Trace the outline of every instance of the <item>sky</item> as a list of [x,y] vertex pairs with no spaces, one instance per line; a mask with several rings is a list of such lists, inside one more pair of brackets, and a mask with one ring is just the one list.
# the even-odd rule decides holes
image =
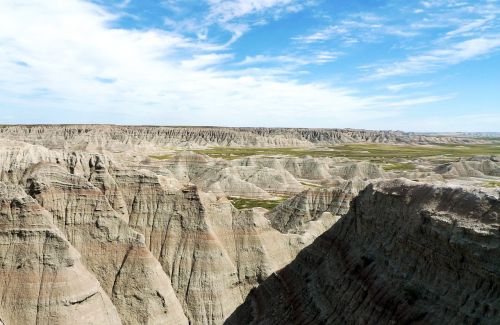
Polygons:
[[425,132],[481,132],[500,132],[500,2],[495,0],[473,1],[464,0],[392,1],[364,0],[73,0],[56,1],[36,0],[0,0],[0,124],[35,123],[107,123],[120,124],[348,128],[380,129]]

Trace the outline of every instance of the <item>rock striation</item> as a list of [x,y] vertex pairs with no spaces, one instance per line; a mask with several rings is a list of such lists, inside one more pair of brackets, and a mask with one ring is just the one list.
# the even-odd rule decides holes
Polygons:
[[498,198],[475,190],[421,184],[400,179],[370,185],[355,198],[348,214],[301,252],[294,261],[268,278],[249,294],[244,303],[231,316],[225,324],[374,324],[387,323],[404,324],[415,323],[434,324],[471,323],[494,324],[500,322],[500,202]]
[[80,253],[84,263],[95,275],[112,300],[117,309],[124,324],[150,323],[163,323],[178,324],[187,322],[181,307],[171,287],[170,280],[146,246],[142,235],[134,231],[111,206],[103,193],[83,177],[69,173],[58,165],[42,164],[32,171],[26,182],[26,191],[53,215],[53,222]]
[[[299,323],[349,323],[417,321],[474,322],[495,323],[498,315],[498,194],[492,187],[489,193],[426,185],[402,181],[378,182],[401,174],[385,171],[377,164],[340,158],[293,157],[282,155],[259,155],[233,160],[217,159],[187,151],[186,147],[221,146],[309,146],[356,142],[404,142],[449,141],[445,138],[420,137],[413,134],[356,130],[335,130],[78,126],[7,126],[0,129],[0,223],[0,324],[220,324],[231,316],[228,322]],[[435,164],[423,163],[411,177],[455,181],[459,178],[478,174],[494,183],[498,157],[475,157],[434,171]],[[262,208],[236,209],[226,196],[238,196],[250,201],[273,199],[280,194],[291,197],[271,211]],[[178,153],[168,159],[145,159],[153,151],[171,152],[169,145],[175,145]],[[470,296],[459,296],[455,289],[446,290],[453,282]],[[457,318],[445,318],[454,312]]]
[[81,262],[79,253],[66,239],[63,233],[52,224],[52,216],[18,186],[0,182],[0,297],[0,322],[7,324],[69,324],[73,323],[98,324],[121,324],[120,318],[114,305],[96,278]]
[[351,200],[356,196],[360,189],[364,188],[365,184],[361,182],[352,181],[348,181],[338,187],[330,188],[311,188],[285,201],[269,212],[266,216],[271,222],[272,226],[276,229],[284,233],[299,233],[304,232],[304,226],[313,221],[328,219],[332,220],[324,230],[328,229],[338,219],[332,216],[343,216],[349,209]]
[[348,129],[311,129],[289,128],[233,128],[211,127],[171,127],[137,126],[93,125],[10,125],[0,128],[0,137],[8,139],[19,140],[41,145],[53,149],[59,149],[93,151],[128,151],[132,149],[145,150],[160,146],[182,146],[186,147],[223,146],[246,147],[298,147],[344,143],[356,143],[360,142],[381,143],[454,143],[477,142],[481,140],[464,137],[437,135],[421,135],[396,131],[379,131]]
[[458,161],[441,165],[435,168],[435,172],[449,178],[452,177],[476,177],[493,176],[500,177],[500,157],[494,156],[487,157],[483,156],[477,156],[466,159],[463,158]]

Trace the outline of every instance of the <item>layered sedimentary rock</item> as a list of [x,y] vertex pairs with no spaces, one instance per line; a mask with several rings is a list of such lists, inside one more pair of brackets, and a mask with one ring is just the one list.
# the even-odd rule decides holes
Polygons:
[[461,324],[474,323],[495,324],[500,322],[500,202],[498,197],[454,187],[441,187],[401,180],[396,180],[367,186],[354,201],[348,214],[301,252],[293,262],[270,277],[248,295],[244,304],[227,320],[226,324],[377,324],[384,323]]
[[226,198],[202,192],[195,186],[187,187],[180,191],[166,188],[162,185],[157,175],[148,171],[136,171],[121,169],[112,173],[128,207],[128,222],[131,227],[145,236],[146,245],[158,260],[171,279],[173,287],[189,319],[196,324],[218,324],[228,317],[243,300],[251,288],[288,263],[302,247],[308,244],[318,235],[305,237],[293,234],[283,234],[272,227],[270,221],[263,215],[268,211],[258,208],[240,211],[234,208]]
[[[498,212],[486,195],[401,182],[387,185],[380,184],[365,191],[339,227],[334,225],[348,209],[352,198],[369,182],[394,176],[375,164],[340,158],[291,157],[282,155],[251,157],[233,160],[216,159],[183,150],[169,159],[151,161],[143,158],[164,145],[194,147],[219,145],[242,146],[309,146],[348,142],[425,142],[431,139],[402,133],[343,130],[118,127],[113,126],[9,127],[0,130],[10,140],[0,139],[0,181],[5,182],[6,190],[1,192],[0,245],[0,323],[43,323],[220,324],[242,305],[231,321],[245,322],[252,319],[273,322],[365,322],[373,316],[383,321],[412,319],[392,315],[391,302],[406,298],[395,293],[400,289],[416,302],[409,308],[411,316],[429,307],[419,300],[432,301],[434,293],[451,301],[446,292],[432,288],[450,284],[456,273],[462,278],[484,276],[496,268],[480,259],[473,268],[469,262],[475,256],[468,247],[463,248],[465,265],[474,274],[465,276],[448,265],[431,266],[425,271],[444,274],[439,286],[431,282],[417,266],[437,258],[430,253],[455,254],[443,238],[465,238],[472,245],[483,245],[478,254],[493,259],[498,257],[497,248],[483,248],[497,241],[488,232],[471,238],[466,224],[457,234],[440,224],[481,214],[495,221]],[[292,197],[271,211],[260,208],[237,210],[225,196],[269,199],[282,193]],[[477,157],[466,161],[467,166],[493,179],[497,162],[495,157]],[[422,178],[425,173],[443,180],[458,174],[433,174],[431,166],[415,172],[415,178]],[[422,233],[415,235],[417,211],[432,211],[423,215]],[[461,200],[475,208],[454,216],[451,206],[459,208]],[[280,271],[317,237],[330,228],[329,232],[304,251],[291,265]],[[271,284],[276,296],[267,297],[260,292]],[[248,304],[271,302],[256,313]],[[498,223],[483,218],[476,228]],[[275,308],[283,317],[268,316],[268,308]],[[480,305],[485,314],[498,312],[493,307]],[[429,289],[422,294],[413,290],[418,283]],[[412,245],[417,245],[427,260],[421,259]],[[467,307],[475,296],[465,299]],[[364,294],[367,301],[359,302]]]
[[82,263],[78,252],[66,239],[62,232],[52,224],[52,215],[17,186],[0,182],[0,297],[0,322],[10,324],[121,324],[116,308],[94,275],[90,273]]
[[253,167],[261,167],[270,168],[276,170],[283,170],[289,173],[298,179],[321,180],[335,178],[339,179],[352,180],[356,179],[361,180],[383,178],[387,175],[378,165],[368,162],[363,161],[359,162],[349,160],[344,158],[332,157],[326,158],[298,157],[276,156],[272,157],[258,156],[253,156],[233,161],[233,164],[237,165]]
[[69,173],[58,164],[40,164],[31,169],[25,185],[27,192],[52,214],[54,223],[82,256],[82,261],[97,278],[117,309],[124,324],[150,323],[166,323],[175,324],[188,323],[171,286],[170,281],[158,262],[149,251],[145,244],[143,236],[130,228],[122,215],[113,210],[106,197],[102,192],[83,177]]
[[39,144],[49,148],[98,151],[109,150],[114,152],[135,149],[146,150],[161,146],[226,146],[249,147],[298,147],[311,146],[319,144],[325,145],[339,143],[369,142],[375,143],[460,143],[481,140],[475,139],[446,136],[427,136],[395,131],[378,131],[347,129],[308,129],[286,128],[230,128],[208,127],[174,127],[91,125],[35,125],[33,126],[5,126],[0,129],[0,137],[30,142],[34,144]]
[[321,219],[329,219],[333,220],[324,230],[328,229],[338,218],[333,219],[332,216],[342,216],[348,211],[352,198],[366,185],[362,182],[350,181],[334,188],[311,188],[285,201],[269,212],[266,216],[271,222],[274,228],[284,233],[290,232],[297,233],[304,231],[304,227],[307,223]]
[[500,177],[500,157],[495,156],[487,157],[482,156],[479,156],[466,159],[461,159],[457,162],[453,162],[442,165],[435,168],[435,172],[442,175],[446,177],[472,177],[495,176]]
[[301,192],[304,188],[302,184],[291,174],[285,169],[275,169],[262,166],[240,166],[236,163],[232,163],[221,159],[213,159],[206,156],[189,152],[182,152],[165,162],[165,168],[170,172],[172,176],[184,183],[191,183],[197,185],[202,191],[214,193],[218,195],[260,198],[270,198],[276,194],[295,194]]
[[283,169],[289,172],[295,177],[302,179],[311,179],[309,180],[323,179],[331,177],[331,169],[332,165],[345,161],[345,159],[339,158],[313,158],[307,157],[303,158],[295,157],[277,156],[273,157],[255,156],[248,157],[237,160],[233,163],[243,166],[255,166],[272,168],[278,170]]

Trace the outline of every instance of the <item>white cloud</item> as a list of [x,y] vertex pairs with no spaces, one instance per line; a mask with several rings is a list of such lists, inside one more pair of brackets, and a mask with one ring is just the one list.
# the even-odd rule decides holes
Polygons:
[[217,20],[224,22],[228,22],[236,18],[238,18],[252,14],[258,13],[273,8],[285,8],[289,6],[294,10],[298,9],[297,5],[295,0],[207,0],[211,8],[210,11],[210,16]]
[[444,96],[427,96],[416,98],[410,98],[402,99],[398,101],[394,101],[390,103],[387,104],[387,107],[401,107],[418,105],[431,103],[449,100],[455,97],[454,95],[448,95]]
[[246,56],[244,60],[236,64],[239,66],[246,66],[260,64],[270,64],[291,65],[298,66],[314,64],[318,65],[327,63],[336,60],[341,53],[333,51],[321,51],[314,53],[309,53],[306,55],[290,55],[272,56],[264,55]]
[[194,55],[191,59],[181,61],[181,66],[194,70],[198,70],[204,68],[220,64],[229,60],[235,56],[232,54],[220,54],[212,53],[210,54],[202,54]]
[[[301,55],[268,56],[260,55],[246,58],[242,66],[232,65],[233,70],[223,69],[220,64],[234,61],[234,54],[229,51],[227,46],[209,43],[201,37],[194,41],[179,34],[156,29],[142,30],[128,30],[114,27],[117,16],[94,4],[77,0],[66,0],[62,2],[38,0],[25,0],[21,3],[0,1],[0,111],[13,122],[98,122],[144,124],[198,124],[254,126],[353,127],[373,126],[373,121],[396,116],[409,106],[447,100],[446,96],[365,97],[357,91],[321,83],[303,83],[296,81],[301,71],[287,69],[287,65],[319,64],[333,60],[340,54],[335,51],[310,51]],[[475,55],[481,42],[468,45],[476,51],[463,49],[457,59]],[[274,68],[252,68],[256,63],[275,60]],[[451,53],[434,53],[443,57]]]
[[[21,122],[40,122],[53,115],[53,121],[70,122],[94,121],[124,123],[197,124],[337,126],[354,126],[353,122],[394,113],[385,111],[381,103],[368,97],[363,97],[351,90],[335,88],[324,84],[299,82],[282,78],[268,70],[240,71],[224,71],[215,66],[231,58],[231,54],[216,52],[217,46],[188,40],[179,35],[159,30],[128,30],[110,27],[116,17],[95,4],[75,0],[55,1],[33,0],[22,2],[0,2],[0,109],[18,117]],[[318,60],[333,60],[334,53],[325,52],[317,55]]]
[[325,41],[330,39],[335,35],[341,35],[346,34],[350,31],[347,28],[338,26],[334,25],[336,26],[329,26],[321,30],[315,32],[309,35],[302,36],[298,36],[293,38],[294,40],[306,43],[312,43]]
[[[405,60],[374,68],[367,77],[367,79],[379,79],[402,75],[432,72],[442,67],[457,64],[484,55],[494,52],[500,48],[500,35],[496,35],[489,37],[482,37],[471,39],[453,44],[446,48],[434,49],[423,54],[409,57]],[[373,69],[373,66],[368,67]]]
[[407,83],[401,83],[388,85],[386,88],[390,91],[393,92],[398,92],[406,89],[415,88],[427,87],[431,85],[431,83],[427,82],[409,82]]
[[344,19],[337,24],[331,25],[307,35],[297,36],[292,39],[307,44],[322,42],[336,38],[336,37],[345,44],[351,44],[361,42],[372,42],[388,35],[403,37],[410,37],[418,35],[418,31],[409,30],[404,26],[393,24],[387,19],[368,13],[359,13],[361,14],[350,15],[348,19]]

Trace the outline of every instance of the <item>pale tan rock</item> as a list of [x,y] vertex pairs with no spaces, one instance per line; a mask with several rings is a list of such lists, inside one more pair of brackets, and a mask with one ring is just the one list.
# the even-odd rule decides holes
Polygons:
[[441,165],[435,168],[435,172],[441,174],[445,177],[484,177],[485,175],[492,176],[500,177],[500,163],[499,159],[494,156],[490,157],[474,157],[467,159],[461,159],[457,162],[453,162]]
[[96,276],[116,307],[124,324],[150,323],[155,324],[178,324],[187,322],[181,307],[174,294],[168,277],[163,271],[157,260],[152,256],[144,242],[144,237],[131,229],[123,219],[111,206],[102,192],[82,177],[68,173],[58,165],[38,165],[27,179],[26,190],[44,207],[54,215],[54,222],[72,244],[82,255],[82,261]]
[[168,147],[175,146],[180,147],[223,146],[246,147],[309,147],[317,145],[328,145],[340,143],[451,143],[481,143],[485,140],[456,136],[427,136],[397,131],[376,131],[356,129],[309,129],[287,128],[232,128],[210,127],[165,127],[143,126],[87,125],[53,125],[19,126],[5,126],[0,129],[0,137],[24,141],[54,149],[80,150],[101,152],[105,150],[113,152],[133,151],[146,151],[159,147]]
[[[340,216],[346,213],[349,209],[351,200],[355,197],[361,188],[354,182],[350,181],[345,183],[338,187],[332,188],[315,188],[309,189],[285,201],[267,214],[266,216],[271,222],[274,228],[284,233],[300,233],[305,232],[304,227],[307,223],[317,220],[322,216],[325,221],[329,216],[323,215],[326,211],[332,215]],[[326,224],[326,230],[334,224]],[[337,219],[331,219],[333,223]]]
[[117,311],[95,277],[81,263],[79,254],[52,223],[52,216],[20,188],[16,186],[0,182],[0,297],[0,318],[2,323],[10,324],[121,324]]

